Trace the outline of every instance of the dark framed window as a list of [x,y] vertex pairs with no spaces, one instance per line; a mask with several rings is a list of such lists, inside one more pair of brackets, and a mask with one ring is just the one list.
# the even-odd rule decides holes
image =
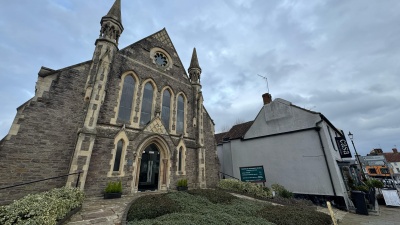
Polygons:
[[126,122],[129,122],[131,114],[133,97],[134,96],[135,82],[134,78],[131,76],[125,76],[124,80],[120,102],[118,114],[118,120]]
[[182,146],[179,150],[178,155],[178,171],[182,171],[182,150],[183,152]]
[[117,148],[114,161],[114,166],[113,171],[120,171],[121,162],[121,158],[123,147],[123,140],[119,140],[117,144]]
[[178,134],[182,134],[184,131],[184,107],[185,107],[184,103],[184,99],[182,95],[180,95],[178,96],[177,107],[177,128],[176,130]]
[[377,174],[377,172],[375,168],[369,168],[368,170],[370,174]]
[[152,109],[153,105],[153,86],[149,83],[147,83],[144,88],[142,102],[141,114],[140,123],[141,126],[145,125],[150,122],[151,118]]
[[388,168],[380,168],[380,172],[383,174],[389,174],[389,172]]
[[169,130],[170,116],[170,111],[171,99],[171,95],[169,91],[170,90],[165,90],[163,94],[162,103],[162,113],[161,118],[163,123],[167,130]]

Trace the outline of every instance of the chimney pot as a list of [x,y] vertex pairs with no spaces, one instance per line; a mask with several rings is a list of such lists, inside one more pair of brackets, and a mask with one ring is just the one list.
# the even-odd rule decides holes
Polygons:
[[267,93],[266,93],[262,95],[264,105],[268,104],[272,101],[272,97],[271,94]]

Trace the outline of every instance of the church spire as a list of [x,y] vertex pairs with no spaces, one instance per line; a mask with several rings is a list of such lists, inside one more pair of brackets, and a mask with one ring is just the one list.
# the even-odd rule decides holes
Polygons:
[[199,84],[200,82],[201,68],[200,68],[197,56],[196,48],[194,48],[193,51],[190,65],[188,70],[190,79],[193,85],[194,84]]
[[106,17],[111,17],[118,21],[121,25],[122,24],[121,15],[121,2],[120,0],[116,0],[111,8],[107,14]]
[[100,35],[96,42],[100,40],[104,40],[109,41],[113,43],[118,46],[118,41],[120,36],[124,29],[122,25],[121,12],[121,0],[115,0],[114,4],[113,5],[110,9],[107,15],[103,16],[100,23],[101,25]]

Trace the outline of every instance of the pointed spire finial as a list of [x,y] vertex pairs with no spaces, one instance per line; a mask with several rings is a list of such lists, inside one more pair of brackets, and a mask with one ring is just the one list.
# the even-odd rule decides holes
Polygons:
[[192,84],[200,85],[198,84],[200,84],[201,68],[200,68],[197,56],[196,47],[195,49],[194,47],[193,52],[190,65],[188,70],[190,79]]
[[96,44],[98,40],[106,40],[115,43],[117,47],[118,45],[119,38],[122,33],[124,29],[122,24],[121,15],[121,0],[115,0],[114,4],[112,6],[107,14],[108,15],[103,16],[100,23],[101,24],[101,28],[100,32],[99,39],[96,40]]
[[121,1],[119,0],[115,0],[114,4],[113,5],[110,9],[106,16],[107,17],[111,17],[118,21],[118,22],[122,24],[121,13]]
[[197,68],[201,70],[201,68],[200,68],[197,56],[196,48],[194,48],[193,51],[191,61],[189,68],[189,70],[192,68]]

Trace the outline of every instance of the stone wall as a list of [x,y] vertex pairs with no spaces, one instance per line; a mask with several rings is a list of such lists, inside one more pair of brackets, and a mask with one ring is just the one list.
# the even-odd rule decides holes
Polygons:
[[[59,72],[56,79],[53,82],[48,92],[44,92],[42,97],[28,101],[20,112],[18,123],[19,129],[17,134],[10,136],[10,140],[4,140],[0,149],[0,157],[1,161],[0,165],[0,187],[56,176],[68,174],[69,170],[70,160],[74,150],[77,130],[82,123],[85,107],[82,90],[86,80],[86,72],[89,64],[82,64],[72,68],[66,69]],[[19,198],[27,194],[65,185],[66,178],[60,178],[58,179],[29,185],[18,188],[0,190],[0,204],[4,204],[13,199]]]

